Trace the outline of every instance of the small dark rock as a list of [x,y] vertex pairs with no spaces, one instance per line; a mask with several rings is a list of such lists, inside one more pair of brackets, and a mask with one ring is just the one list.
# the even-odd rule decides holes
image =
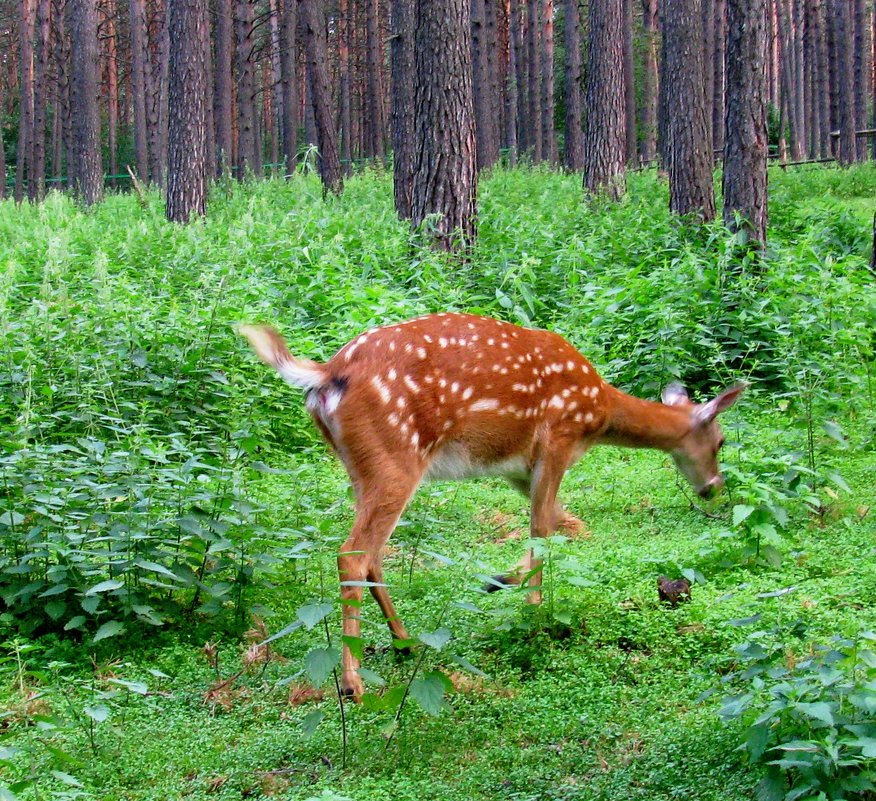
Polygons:
[[681,602],[690,601],[691,595],[691,586],[689,581],[683,578],[672,580],[665,576],[660,576],[657,580],[658,594],[661,602],[667,602],[674,608]]

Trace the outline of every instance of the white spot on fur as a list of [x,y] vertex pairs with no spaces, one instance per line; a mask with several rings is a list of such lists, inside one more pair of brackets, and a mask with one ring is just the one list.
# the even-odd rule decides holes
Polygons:
[[593,422],[594,418],[594,416],[592,412],[587,412],[584,416],[584,421],[588,423],[589,423]]
[[390,368],[387,374],[388,379],[391,381],[395,381],[397,377],[397,372],[394,368]]
[[415,447],[418,445],[419,441],[419,434],[418,432],[414,432],[411,436],[411,445]]
[[467,400],[472,396],[474,391],[473,387],[470,387],[466,388],[462,395],[462,400]]
[[427,334],[424,334],[423,337],[424,341],[430,344],[434,341],[433,340],[431,336]]
[[486,411],[499,409],[499,401],[496,399],[481,399],[476,401],[469,406],[469,411],[475,412],[478,411]]
[[399,409],[401,409],[405,408],[406,404],[406,400],[405,398],[401,396],[397,398],[396,405],[397,405]]
[[573,371],[575,365],[574,361],[570,360],[566,362],[566,367],[569,371]]
[[457,393],[459,389],[459,382],[453,382],[450,388],[452,393]]
[[388,418],[388,422],[393,426],[397,426],[401,420],[396,412],[392,412]]
[[412,353],[413,349],[413,348],[412,344],[408,343],[407,343],[404,348],[405,353],[409,353],[408,354]]
[[549,404],[551,408],[555,408],[562,409],[564,406],[564,401],[560,395],[554,395],[551,399]]
[[405,384],[412,392],[416,394],[420,391],[420,386],[407,375],[405,375],[403,380]]
[[391,394],[389,390],[383,382],[378,376],[374,376],[371,380],[373,385],[377,390],[384,403],[388,404],[391,400]]
[[440,337],[438,342],[439,342],[440,347],[445,348],[446,348],[448,344],[448,340],[444,337]]
[[417,347],[417,354],[420,359],[426,359],[427,354],[425,348],[421,347]]

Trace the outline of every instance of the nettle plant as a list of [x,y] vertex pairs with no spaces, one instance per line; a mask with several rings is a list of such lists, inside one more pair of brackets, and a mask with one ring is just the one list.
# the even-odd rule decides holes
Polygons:
[[725,698],[720,714],[726,720],[740,719],[745,726],[742,749],[750,763],[765,769],[759,788],[759,798],[780,801],[826,801],[871,797],[876,787],[876,650],[876,633],[864,631],[851,638],[835,637],[826,645],[814,645],[800,656],[781,642],[780,631],[754,633],[736,649],[738,669],[725,679],[739,686],[742,693]]

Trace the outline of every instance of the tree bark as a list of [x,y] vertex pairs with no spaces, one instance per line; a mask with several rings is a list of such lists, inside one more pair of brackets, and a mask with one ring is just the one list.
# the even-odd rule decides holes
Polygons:
[[816,93],[819,110],[819,129],[818,134],[820,158],[829,158],[831,151],[831,139],[830,135],[831,127],[830,70],[828,59],[828,43],[825,18],[821,0],[812,0],[812,15],[814,30],[816,54]]
[[[713,66],[712,71],[713,77],[712,132],[713,147],[716,152],[722,153],[724,146],[725,83],[725,46],[727,34],[725,0],[714,0],[714,15]],[[708,63],[704,67],[709,70]]]
[[582,172],[584,167],[583,154],[584,147],[582,121],[581,72],[582,67],[580,45],[580,14],[577,0],[564,0],[564,42],[566,58],[565,81],[565,109],[564,162],[567,169],[574,172]]
[[[873,66],[873,61],[870,56],[869,27],[869,15],[867,14],[864,0],[853,0],[854,50],[854,112],[856,129],[864,129],[866,125],[868,83]],[[867,140],[863,137],[856,137],[856,157],[859,162],[867,159]]]
[[508,24],[508,66],[506,78],[506,96],[507,100],[506,123],[506,137],[508,166],[516,167],[519,143],[518,131],[519,127],[520,92],[519,69],[520,48],[519,19],[516,0],[504,0]]
[[[34,118],[30,160],[30,172],[28,186],[28,194],[31,201],[41,200],[45,193],[46,149],[46,112],[49,95],[49,67],[51,51],[51,0],[38,0],[36,20],[37,46],[34,85]],[[0,173],[1,179],[5,184],[5,173]]]
[[590,7],[588,78],[585,99],[584,188],[589,193],[604,192],[613,199],[619,199],[625,192],[626,130],[623,49],[623,10],[618,0],[592,0]]
[[670,210],[683,215],[694,214],[704,221],[713,220],[715,213],[711,144],[709,140],[706,113],[702,36],[702,12],[699,0],[666,0],[664,7],[663,32],[666,53],[662,83],[666,86],[667,126],[667,146],[666,153],[670,187]]
[[401,219],[410,219],[412,207],[414,132],[415,9],[411,0],[391,0],[391,24],[392,38],[391,43],[392,113],[391,127],[394,162],[394,198],[396,211]]
[[[6,197],[6,172],[5,149],[5,143],[3,133],[3,125],[0,123],[0,201]],[[0,80],[0,114],[4,108],[4,98],[3,94],[4,84],[3,80]]]
[[117,181],[116,176],[118,169],[117,153],[119,108],[117,39],[116,34],[116,13],[115,0],[106,0],[103,6],[104,28],[103,38],[106,45],[106,82],[107,130],[108,136],[107,141],[109,161],[110,181],[111,186],[115,188]]
[[835,56],[836,76],[838,127],[840,131],[837,158],[841,164],[848,165],[856,159],[855,113],[854,102],[853,59],[854,46],[849,4],[846,0],[837,0],[830,4]]
[[541,24],[540,17],[540,0],[527,0],[527,18],[526,25],[527,47],[527,72],[528,76],[527,97],[527,105],[528,109],[527,118],[527,148],[530,152],[533,162],[537,163],[542,160],[541,117],[541,73],[539,66]]
[[373,157],[380,157],[384,156],[385,126],[383,103],[382,64],[380,52],[379,15],[379,0],[365,0],[367,12],[366,27],[367,71],[367,111],[368,129],[370,133],[366,155]]
[[215,42],[213,99],[216,152],[216,163],[213,167],[217,175],[221,175],[235,163],[233,148],[232,81],[233,70],[234,40],[233,24],[234,8],[233,0],[216,0],[216,11],[213,24]]
[[485,38],[485,0],[470,0],[471,8],[471,34],[470,38],[472,70],[472,82],[477,151],[477,167],[479,171],[489,166],[489,132],[491,112],[489,106],[489,85],[487,69],[487,48]]
[[318,158],[319,171],[325,190],[339,195],[343,189],[343,179],[338,150],[337,137],[333,116],[333,106],[328,71],[328,59],[325,32],[325,14],[320,0],[300,0],[301,21],[305,37],[308,84],[312,101]]
[[343,175],[349,175],[352,170],[352,149],[351,144],[352,120],[350,84],[350,63],[349,44],[350,32],[348,0],[339,0],[339,34],[338,51],[339,75],[340,129],[340,155]]
[[553,25],[554,7],[553,0],[544,0],[542,17],[543,23],[541,65],[541,143],[542,158],[546,161],[555,163],[557,159],[557,151],[554,124],[555,111],[554,92],[554,29]]
[[707,145],[710,156],[714,164],[714,147],[713,127],[714,73],[713,67],[714,59],[714,32],[715,26],[713,0],[699,0],[701,4],[703,43],[703,69],[706,134]]
[[152,181],[160,186],[164,185],[166,162],[167,114],[167,94],[169,47],[169,41],[166,20],[166,0],[152,0],[149,24],[149,68],[147,74],[147,116],[148,124],[150,169]]
[[649,164],[656,158],[657,148],[657,97],[658,75],[657,44],[658,36],[657,0],[643,0],[644,54],[644,61],[642,77],[642,100],[640,121],[641,139],[641,159],[644,164]]
[[637,148],[635,75],[633,43],[633,6],[634,0],[623,0],[623,52],[626,130],[625,128],[626,157],[627,163],[632,165],[636,162]]
[[131,0],[129,5],[131,46],[131,81],[133,116],[133,135],[136,171],[140,179],[148,182],[149,175],[147,106],[146,98],[147,90],[146,72],[147,68],[147,32],[144,0]]
[[237,0],[234,21],[237,51],[237,96],[238,140],[237,176],[239,180],[243,180],[249,171],[256,178],[262,178],[262,168],[261,145],[259,133],[259,119],[256,107],[255,42],[253,27],[254,23],[255,0]]
[[67,7],[72,46],[71,51],[71,103],[73,126],[71,147],[68,153],[68,171],[71,189],[87,206],[101,200],[103,188],[99,130],[98,88],[98,68],[99,64],[97,10],[95,0],[67,0]]
[[415,147],[413,179],[412,225],[416,229],[431,215],[437,215],[430,230],[436,246],[445,250],[470,247],[476,238],[476,200],[477,184],[476,153],[469,30],[470,11],[469,0],[417,0],[415,94]]
[[15,202],[21,202],[25,194],[25,182],[32,170],[32,166],[29,161],[34,133],[34,56],[33,46],[36,0],[21,0],[19,5],[20,12],[19,21],[19,126],[14,192]]
[[287,176],[294,173],[298,147],[299,107],[298,83],[296,70],[297,56],[297,10],[298,0],[281,0],[281,28],[280,33],[281,41],[280,56],[283,118],[282,123],[283,156]]
[[208,164],[207,159],[207,109],[209,89],[207,82],[209,51],[209,28],[207,16],[207,0],[168,0],[169,59],[168,130],[168,160],[166,214],[168,221],[186,223],[192,215],[201,216],[206,210]]
[[767,0],[727,0],[728,19],[724,174],[723,179],[723,218],[726,225],[745,239],[761,247],[766,243],[767,229],[767,92]]
[[528,148],[528,131],[530,130],[528,100],[528,60],[526,48],[528,40],[524,35],[524,26],[526,15],[525,0],[509,0],[509,22],[511,45],[516,70],[508,79],[515,82],[515,94],[517,113],[516,139],[518,152],[525,152]]

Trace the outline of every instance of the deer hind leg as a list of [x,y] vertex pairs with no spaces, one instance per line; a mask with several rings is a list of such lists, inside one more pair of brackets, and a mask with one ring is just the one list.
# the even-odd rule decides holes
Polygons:
[[373,559],[369,567],[368,580],[372,585],[370,589],[373,597],[379,606],[388,625],[394,640],[405,641],[410,639],[406,630],[395,609],[384,581],[382,562],[382,548],[380,553]]
[[[393,473],[390,477],[384,473],[379,482],[367,488],[361,487],[357,494],[356,517],[351,533],[338,554],[338,566],[341,586],[344,644],[342,648],[342,673],[341,684],[343,693],[358,700],[364,692],[364,686],[358,672],[359,663],[346,643],[361,637],[361,623],[359,612],[362,601],[362,587],[365,582],[382,583],[382,549],[392,533],[398,520],[417,486],[420,477]],[[388,621],[393,634],[401,639],[407,639],[407,634],[398,619],[385,587],[370,587]]]

